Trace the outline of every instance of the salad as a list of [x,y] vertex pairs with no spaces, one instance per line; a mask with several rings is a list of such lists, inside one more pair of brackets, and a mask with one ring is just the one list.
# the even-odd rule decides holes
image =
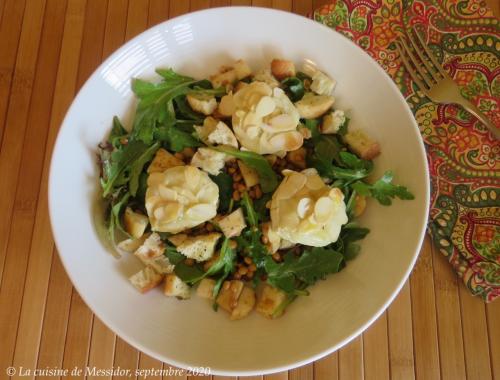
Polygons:
[[132,89],[138,100],[133,125],[127,130],[115,116],[109,138],[99,145],[100,179],[109,239],[119,250],[132,253],[144,264],[143,269],[130,277],[130,283],[142,293],[161,285],[165,296],[188,300],[194,291],[214,306],[228,312],[232,320],[243,319],[254,309],[265,317],[274,318],[280,316],[295,298],[309,294],[309,286],[342,269],[361,251],[358,242],[370,232],[355,221],[365,211],[368,197],[389,206],[394,198],[414,199],[406,187],[393,184],[393,173],[387,170],[381,178],[368,180],[374,165],[373,159],[380,154],[380,145],[361,130],[348,130],[349,118],[344,111],[334,107],[335,80],[311,65],[298,72],[292,60],[274,59],[268,68],[253,72],[242,59],[201,81],[179,74],[170,69],[157,69],[161,81],[154,83],[138,79],[132,80]]

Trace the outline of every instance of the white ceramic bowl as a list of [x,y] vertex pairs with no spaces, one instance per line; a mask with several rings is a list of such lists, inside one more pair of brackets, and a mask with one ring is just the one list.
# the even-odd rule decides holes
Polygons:
[[[56,243],[64,266],[75,287],[88,305],[107,326],[132,345],[154,357],[180,367],[198,366],[211,367],[212,373],[227,375],[248,375],[275,372],[305,364],[338,349],[366,329],[392,301],[411,271],[423,239],[429,200],[429,182],[424,149],[417,126],[409,109],[395,85],[377,64],[359,48],[342,36],[315,22],[289,13],[259,8],[218,8],[181,16],[150,29],[124,45],[99,67],[82,88],[68,112],[61,128],[53,154],[49,185],[50,215]],[[155,67],[172,67],[181,73],[203,78],[212,73],[221,65],[242,57],[255,69],[263,66],[275,57],[286,57],[297,62],[312,61],[338,81],[336,92],[338,108],[350,110],[353,128],[363,128],[380,142],[383,154],[376,161],[376,176],[388,169],[395,171],[397,182],[408,186],[415,195],[414,201],[397,201],[390,207],[384,207],[371,200],[361,223],[372,230],[363,242],[361,254],[341,272],[314,286],[309,297],[302,297],[292,304],[282,318],[270,322],[255,313],[240,322],[230,322],[224,312],[215,313],[207,302],[196,297],[184,302],[164,297],[158,289],[141,296],[126,279],[142,266],[131,256],[117,260],[108,253],[99,239],[94,226],[95,210],[93,204],[98,187],[98,169],[96,165],[96,146],[108,133],[113,115],[130,116],[134,103],[130,88],[130,77],[154,78]]]

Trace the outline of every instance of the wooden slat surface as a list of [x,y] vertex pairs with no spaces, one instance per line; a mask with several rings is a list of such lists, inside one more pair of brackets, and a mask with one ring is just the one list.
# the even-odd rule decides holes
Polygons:
[[[0,0],[0,208],[2,212],[0,227],[0,379],[8,378],[4,370],[10,366],[17,368],[115,368],[151,370],[169,369],[170,365],[158,361],[134,349],[108,329],[86,306],[67,278],[54,247],[48,218],[47,185],[50,156],[60,123],[75,94],[95,68],[120,45],[152,25],[185,13],[210,7],[233,5],[248,5],[270,7],[305,15],[328,0]],[[420,257],[409,281],[386,312],[362,335],[337,352],[306,366],[286,372],[248,378],[252,380],[316,380],[441,379],[500,380],[500,301],[486,306],[479,298],[471,297],[439,252],[433,250],[430,241],[426,239]],[[188,378],[222,380],[220,376]],[[490,0],[492,8],[498,12],[498,2]],[[163,376],[167,379],[188,379],[182,376]],[[147,379],[161,379],[151,375]]]

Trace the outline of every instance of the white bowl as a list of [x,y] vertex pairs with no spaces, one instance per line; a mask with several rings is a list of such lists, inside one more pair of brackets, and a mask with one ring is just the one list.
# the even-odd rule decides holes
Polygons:
[[[367,328],[393,300],[411,271],[423,239],[428,210],[429,184],[424,148],[416,123],[405,101],[392,81],[370,57],[343,36],[320,24],[293,14],[267,9],[241,7],[212,9],[182,16],[153,27],[124,45],[99,67],[82,88],[68,112],[61,128],[53,154],[49,185],[50,215],[56,243],[62,262],[75,287],[87,304],[104,323],[130,344],[158,359],[180,367],[211,367],[212,373],[224,375],[251,375],[281,371],[308,363],[340,348]],[[372,231],[363,242],[361,254],[341,272],[314,286],[309,297],[302,297],[292,304],[282,318],[270,321],[255,313],[240,322],[230,322],[224,312],[214,312],[206,301],[196,297],[186,302],[164,297],[158,289],[141,296],[126,279],[141,267],[134,257],[113,258],[101,243],[94,225],[95,211],[94,202],[98,187],[98,169],[96,163],[96,146],[108,133],[113,115],[130,116],[134,103],[129,84],[132,77],[153,78],[155,67],[172,67],[181,73],[202,78],[212,73],[221,65],[242,57],[255,69],[263,66],[275,57],[286,57],[297,62],[312,61],[338,81],[336,92],[338,108],[350,110],[352,117],[351,127],[364,129],[381,143],[382,155],[376,159],[376,176],[390,168],[396,173],[396,182],[407,185],[415,195],[414,201],[395,201],[391,207],[384,207],[371,200],[361,223]]]

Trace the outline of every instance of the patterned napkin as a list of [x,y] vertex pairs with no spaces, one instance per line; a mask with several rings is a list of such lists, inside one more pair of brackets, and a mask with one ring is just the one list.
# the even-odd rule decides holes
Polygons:
[[415,27],[425,36],[428,44],[461,89],[463,96],[476,104],[500,129],[500,23],[485,6],[484,0],[420,0],[338,0],[316,10],[312,16],[315,20],[339,31],[367,51],[384,69],[400,88],[416,118],[426,146],[431,178],[431,204],[428,227],[433,240],[441,253],[445,255],[471,292],[489,302],[500,296],[500,142],[496,141],[482,124],[459,107],[436,104],[421,95],[403,67],[393,41],[399,36],[404,35],[411,27]]

